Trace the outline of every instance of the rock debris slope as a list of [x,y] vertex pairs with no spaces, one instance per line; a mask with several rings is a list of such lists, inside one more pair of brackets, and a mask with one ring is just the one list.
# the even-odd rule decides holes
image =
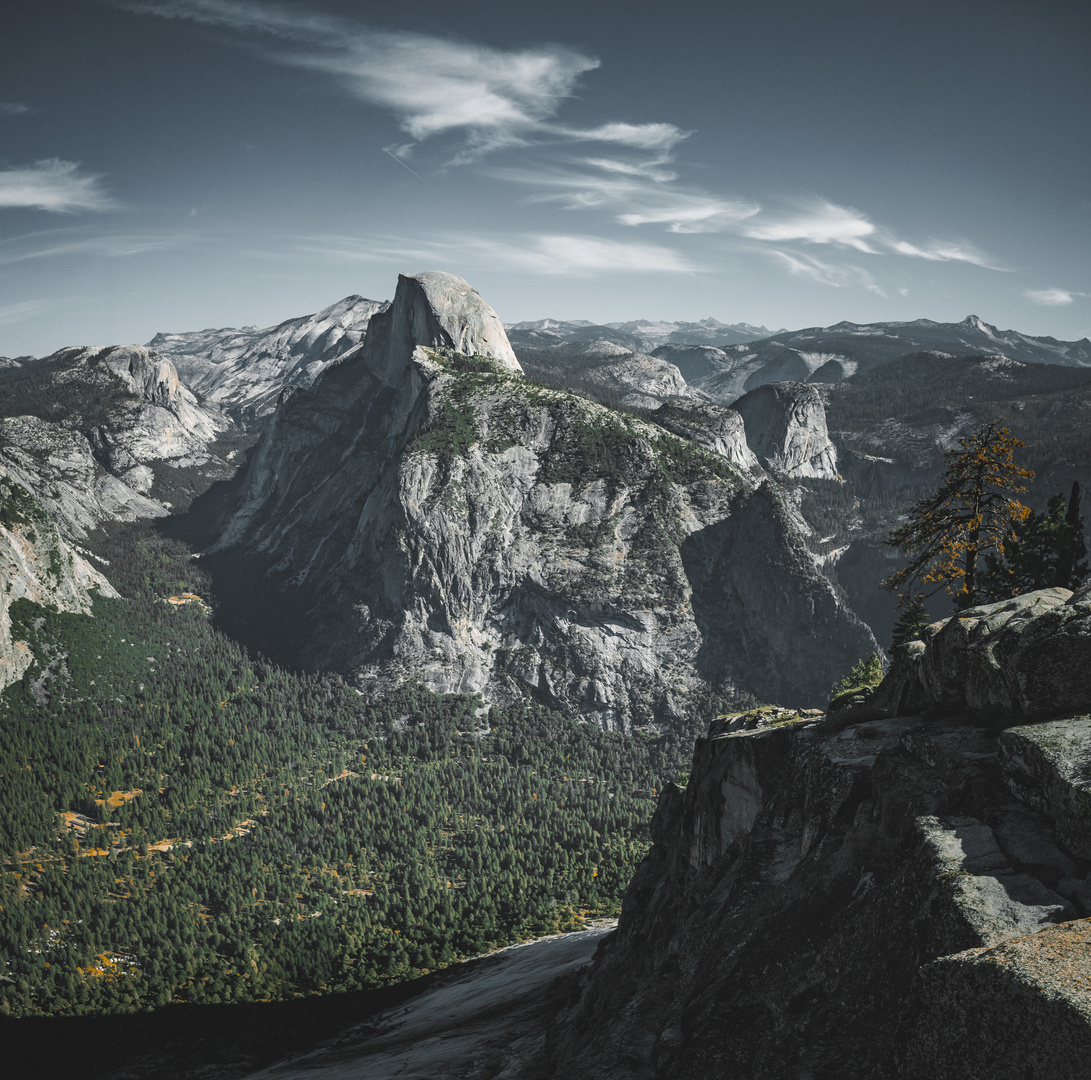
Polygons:
[[[1091,759],[1091,588],[1077,594],[1054,589],[968,611],[898,653],[893,670],[872,699],[818,720],[774,708],[718,719],[697,745],[689,784],[665,789],[652,823],[654,847],[627,890],[618,933],[600,951],[577,1002],[556,1021],[544,1075],[622,1079],[692,1076],[767,1078],[809,1077],[989,1080],[1066,1080],[1086,1076],[1091,1044],[1091,787],[1086,763]],[[913,711],[896,716],[907,681],[914,687]],[[1035,664],[1047,651],[1057,658],[1052,667]]]
[[714,693],[733,701],[750,694],[810,704],[859,656],[875,649],[871,635],[840,602],[799,539],[774,487],[753,478],[750,458],[730,421],[709,437],[727,456],[672,434],[664,427],[525,380],[497,316],[471,287],[451,274],[428,273],[400,278],[392,308],[373,317],[363,348],[278,408],[256,451],[206,564],[249,605],[248,623],[235,628],[268,647],[301,648],[307,664],[349,672],[360,687],[380,687],[415,677],[437,691],[481,691],[494,700],[530,691],[549,703],[613,727],[679,721]]

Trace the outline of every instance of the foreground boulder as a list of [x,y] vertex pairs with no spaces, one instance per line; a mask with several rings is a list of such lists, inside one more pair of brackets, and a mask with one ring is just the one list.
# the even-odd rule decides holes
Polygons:
[[923,639],[895,649],[892,667],[874,694],[852,716],[892,716],[925,709],[935,715],[970,710],[993,722],[1033,720],[1091,709],[1091,582],[1075,593],[1063,588],[1045,589],[996,603],[973,607],[928,628]]

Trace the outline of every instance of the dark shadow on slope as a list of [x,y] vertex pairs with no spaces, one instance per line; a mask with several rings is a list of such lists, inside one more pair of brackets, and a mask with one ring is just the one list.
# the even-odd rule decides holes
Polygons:
[[414,998],[435,984],[436,974],[390,987],[281,1002],[210,1005],[172,1005],[147,1013],[47,1018],[0,1019],[0,1042],[6,1074],[44,1080],[136,1080],[233,1080],[288,1055],[305,1051],[349,1028],[364,1023],[376,1014]]
[[738,497],[728,518],[690,535],[679,549],[693,593],[693,614],[703,639],[696,661],[699,673],[715,687],[730,679],[763,700],[795,707],[823,706],[834,683],[859,659],[875,651],[875,642],[865,625],[837,599],[798,537],[776,492],[767,484]]

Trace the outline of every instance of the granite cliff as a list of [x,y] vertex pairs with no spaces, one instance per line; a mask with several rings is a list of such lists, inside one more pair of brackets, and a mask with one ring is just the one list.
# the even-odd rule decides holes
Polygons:
[[0,373],[0,388],[3,392],[3,417],[0,421],[0,463],[44,504],[66,537],[80,539],[102,522],[164,516],[179,502],[184,505],[203,483],[230,475],[233,469],[216,444],[231,426],[218,408],[198,399],[180,380],[172,363],[140,345],[99,348],[69,348]]
[[[70,612],[89,613],[91,608],[90,589],[98,589],[103,595],[116,596],[116,592],[99,571],[94,568],[61,536],[53,519],[27,489],[0,464],[0,581],[5,582],[0,594],[0,689],[21,678],[34,659],[32,652],[13,627],[10,609],[15,602],[24,598],[44,607]],[[50,676],[48,668],[42,678]]]
[[896,652],[893,668],[875,694],[824,718],[771,708],[717,719],[697,745],[688,785],[664,790],[652,824],[654,847],[627,890],[620,924],[554,1027],[542,1075],[618,1080],[697,1075],[756,1078],[829,1077],[1072,1079],[1085,1075],[1091,1044],[1091,799],[1086,764],[1091,756],[1091,681],[1091,586],[1077,593],[1054,589],[966,611]]
[[836,449],[829,438],[823,399],[816,387],[800,383],[770,383],[750,391],[734,403],[733,408],[742,416],[748,445],[762,464],[776,475],[793,479],[838,479],[839,475]]
[[[493,699],[526,692],[612,728],[678,722],[712,694],[735,702],[753,696],[813,704],[854,660],[876,647],[868,630],[843,606],[807,551],[790,511],[745,446],[738,417],[726,410],[703,417],[668,409],[662,426],[526,380],[493,310],[461,279],[439,272],[401,278],[392,307],[373,316],[363,348],[324,373],[309,390],[299,390],[277,410],[235,492],[206,564],[248,607],[233,628],[268,648],[299,649],[307,664],[344,670],[362,687],[380,688],[415,677],[437,691],[479,691]],[[701,446],[671,433],[687,426],[705,431]]]
[[172,361],[187,384],[204,397],[240,417],[248,412],[263,416],[272,411],[284,387],[309,386],[330,365],[360,348],[371,317],[388,306],[388,302],[378,302],[354,294],[312,315],[289,319],[275,326],[261,329],[255,327],[211,329],[181,333],[158,333],[147,345]]

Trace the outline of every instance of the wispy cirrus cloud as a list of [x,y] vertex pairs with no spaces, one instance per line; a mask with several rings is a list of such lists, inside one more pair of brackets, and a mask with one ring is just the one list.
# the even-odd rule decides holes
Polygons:
[[1078,298],[1084,298],[1091,295],[1085,292],[1056,288],[1028,290],[1023,294],[1034,303],[1040,306],[1055,307],[1066,306],[1072,303]]
[[805,253],[795,253],[778,249],[769,249],[767,254],[791,275],[804,277],[821,284],[833,287],[840,287],[848,285],[859,287],[881,296],[887,295],[875,280],[871,273],[858,265],[847,263],[838,263],[820,259]]
[[50,301],[38,299],[0,305],[0,325],[10,325],[32,317],[48,309],[51,305]]
[[492,176],[522,185],[532,192],[531,199],[537,201],[554,201],[572,210],[607,209],[618,223],[630,226],[661,223],[674,233],[720,232],[730,230],[740,222],[759,212],[761,206],[749,200],[715,196],[699,190],[672,183],[675,173],[661,174],[656,166],[639,166],[616,159],[582,159],[575,164],[591,167],[517,168],[499,168],[492,170]]
[[82,210],[104,211],[114,208],[116,204],[103,187],[101,175],[81,172],[79,163],[53,158],[20,167],[0,169],[0,208],[32,208],[58,213]]
[[[761,200],[683,182],[678,148],[695,133],[670,122],[612,121],[571,125],[563,119],[564,104],[578,92],[583,78],[601,66],[598,57],[559,43],[508,49],[410,31],[379,30],[352,19],[286,5],[244,0],[112,0],[122,8],[159,18],[184,20],[223,30],[273,63],[323,73],[359,101],[390,112],[403,135],[384,149],[421,179],[429,175],[421,145],[433,139],[444,149],[445,166],[476,164],[491,179],[521,186],[527,204],[546,204],[598,216],[592,231],[621,227],[669,233],[663,244],[635,243],[561,228],[527,233],[525,246],[494,244],[491,249],[501,264],[534,272],[589,273],[648,267],[667,272],[693,272],[698,263],[669,244],[707,244],[719,244],[721,249],[765,254],[792,276],[883,292],[870,271],[857,264],[862,254],[872,266],[893,258],[968,264],[992,270],[1005,269],[969,243],[944,241],[910,242],[864,211],[821,197]],[[600,144],[601,150],[577,158],[571,150],[577,144]],[[481,164],[486,155],[514,151],[499,163]],[[679,241],[675,237],[708,233],[708,241]],[[830,258],[815,258],[816,246],[830,250]]]
[[33,260],[57,257],[90,256],[112,258],[123,258],[182,247],[196,242],[194,236],[186,234],[140,234],[88,235],[82,229],[62,229],[14,237],[0,242],[0,267]]
[[964,262],[988,269],[1002,271],[1007,269],[996,264],[972,245],[949,242],[934,241],[923,247],[899,240],[890,240],[889,245],[894,252],[905,256],[940,262]]
[[427,261],[443,260],[447,264],[471,264],[547,275],[592,276],[602,273],[700,273],[704,268],[675,250],[660,245],[617,241],[592,235],[531,233],[512,237],[454,234],[433,239],[406,242],[395,239],[322,236],[302,238],[298,243],[298,249],[309,254],[338,260],[361,261],[387,260],[393,258]]
[[[466,140],[454,163],[463,163],[492,150],[538,140],[597,141],[664,153],[690,134],[671,124],[610,122],[586,129],[555,121],[563,102],[572,95],[581,76],[601,66],[599,59],[563,45],[545,45],[524,49],[503,49],[407,31],[378,30],[348,19],[246,0],[121,0],[119,5],[138,13],[220,27],[263,39],[265,56],[278,63],[327,73],[360,100],[392,110],[404,132],[418,142],[443,133],[459,132]],[[403,157],[410,148],[404,145],[389,149]]]
[[786,214],[769,213],[748,223],[743,232],[748,238],[780,243],[795,241],[811,244],[830,244],[848,247],[873,255],[877,249],[867,240],[877,232],[876,226],[864,215],[854,209],[840,206],[825,200],[815,199]]
[[0,115],[16,116],[28,114],[35,111],[32,107],[23,103],[7,102],[0,102]]

